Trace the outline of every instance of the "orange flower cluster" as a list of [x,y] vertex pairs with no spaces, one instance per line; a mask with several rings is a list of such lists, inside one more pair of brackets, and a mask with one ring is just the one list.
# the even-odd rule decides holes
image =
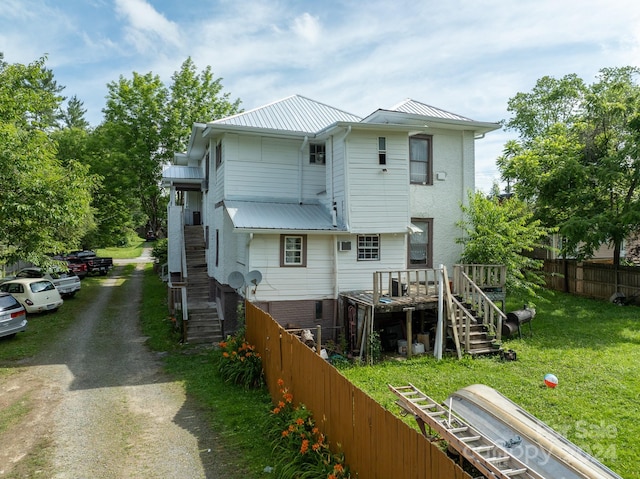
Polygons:
[[[332,479],[347,479],[351,477],[349,471],[343,464],[343,455],[332,453],[324,435],[316,425],[311,413],[303,405],[293,406],[293,396],[284,385],[283,379],[278,379],[278,385],[282,398],[272,410],[276,423],[281,425],[279,437],[274,442],[278,449],[285,454],[283,461],[290,465],[291,461],[303,463],[308,465],[313,464],[312,468],[318,471],[318,475],[313,477]],[[287,459],[286,452],[295,456]]]

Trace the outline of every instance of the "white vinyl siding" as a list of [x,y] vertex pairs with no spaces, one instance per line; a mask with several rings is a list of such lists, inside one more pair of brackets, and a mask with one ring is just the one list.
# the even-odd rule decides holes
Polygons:
[[386,165],[379,165],[379,132],[353,132],[348,138],[348,175],[347,182],[348,188],[349,222],[353,232],[359,233],[406,232],[409,218],[408,159],[408,143],[406,134],[386,133]]

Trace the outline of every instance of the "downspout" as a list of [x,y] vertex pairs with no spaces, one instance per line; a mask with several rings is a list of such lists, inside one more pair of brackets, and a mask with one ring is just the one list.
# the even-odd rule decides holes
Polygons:
[[345,134],[342,139],[343,145],[343,157],[344,179],[344,189],[345,187],[344,201],[345,205],[344,210],[344,220],[345,226],[347,231],[349,231],[349,216],[350,218],[349,209],[349,181],[348,166],[347,143],[347,138],[350,134],[352,130],[352,126],[350,124],[347,129]]
[[304,156],[303,152],[305,148],[308,143],[308,136],[305,136],[299,151],[299,157],[298,180],[298,200],[299,204],[302,204],[303,188],[303,160]]

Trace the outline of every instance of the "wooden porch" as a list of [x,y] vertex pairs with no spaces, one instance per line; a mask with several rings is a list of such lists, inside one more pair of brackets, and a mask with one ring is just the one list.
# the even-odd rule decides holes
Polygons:
[[412,355],[414,312],[420,312],[419,332],[424,333],[425,314],[442,319],[444,329],[438,336],[442,342],[434,344],[434,350],[443,351],[449,339],[454,343],[458,358],[465,354],[489,354],[500,352],[502,323],[506,316],[502,310],[495,305],[494,300],[504,302],[505,292],[506,267],[502,265],[454,265],[454,278],[450,281],[445,267],[434,269],[383,271],[373,273],[372,290],[347,291],[340,293],[339,301],[342,324],[347,325],[347,331],[352,350],[361,357],[365,356],[369,337],[374,331],[377,317],[392,314],[403,315],[404,320],[403,329],[408,342],[407,355]]

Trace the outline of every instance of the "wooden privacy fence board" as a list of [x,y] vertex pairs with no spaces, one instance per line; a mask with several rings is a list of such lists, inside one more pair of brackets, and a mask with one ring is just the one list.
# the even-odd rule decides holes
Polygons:
[[640,295],[640,268],[629,266],[620,266],[616,267],[612,264],[588,262],[578,262],[574,260],[545,260],[543,270],[545,274],[546,286],[551,289],[584,296],[607,300],[617,291],[623,293],[628,297]]
[[346,462],[360,479],[387,479],[391,477],[406,479],[470,479],[471,477],[424,437],[351,383],[337,370],[294,336],[285,331],[271,316],[250,303],[246,303],[246,338],[261,354],[268,388],[275,403],[283,398],[276,380],[281,379],[292,395],[295,405],[302,403],[311,411],[318,427],[325,433],[334,451],[340,450],[345,453]]

